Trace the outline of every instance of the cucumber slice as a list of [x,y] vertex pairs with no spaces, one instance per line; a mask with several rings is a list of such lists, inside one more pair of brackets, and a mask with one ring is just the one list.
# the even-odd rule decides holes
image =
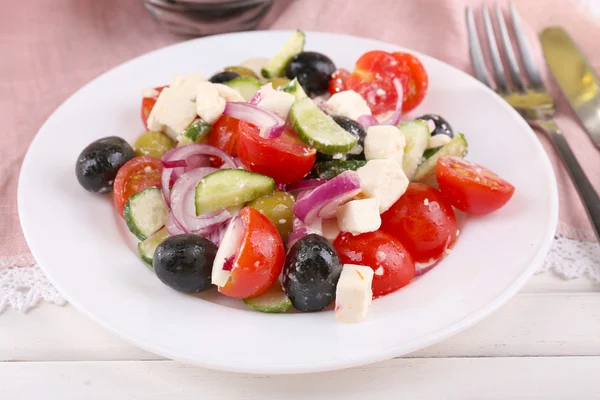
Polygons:
[[199,215],[234,206],[241,205],[262,196],[270,195],[274,192],[275,184],[274,180],[267,176],[240,169],[223,169],[207,175],[197,184],[195,192],[195,198],[196,214]]
[[306,97],[296,101],[292,106],[290,112],[290,120],[298,136],[302,141],[323,153],[329,155],[346,154],[357,144],[358,138],[349,133],[341,127],[329,116],[319,109],[311,99]]
[[240,76],[224,83],[227,86],[239,92],[246,101],[250,101],[254,95],[263,84],[263,82],[255,78],[250,77],[246,76]]
[[428,159],[432,156],[439,150],[442,148],[440,147],[435,147],[437,148],[432,148],[425,150],[424,154],[423,152],[422,162],[426,161]]
[[424,182],[436,186],[438,181],[435,178],[435,170],[438,159],[443,156],[453,156],[463,158],[465,157],[468,151],[468,144],[463,134],[459,132],[452,140],[442,147],[418,167],[414,175],[414,180]]
[[301,30],[296,30],[292,37],[284,45],[270,61],[262,68],[261,72],[263,77],[268,78],[283,76],[286,66],[292,57],[303,51],[305,40],[305,35]]
[[170,235],[164,227],[144,241],[138,243],[138,250],[141,257],[143,261],[152,266],[154,253],[158,245],[165,239]]
[[211,125],[206,122],[199,119],[194,122],[187,128],[177,137],[178,147],[180,147],[196,142],[201,142],[206,139],[207,139],[211,129]]
[[279,87],[278,90],[282,90],[283,91],[294,95],[297,101],[303,98],[308,97],[299,83],[296,77],[293,80],[284,85]]
[[350,170],[355,171],[359,168],[364,166],[367,162],[363,160],[335,160],[331,161],[327,161],[319,162],[315,163],[313,169],[314,175],[319,178],[324,179],[331,179],[345,171]]
[[244,303],[253,309],[263,312],[270,313],[282,313],[287,311],[292,307],[292,303],[283,290],[281,283],[278,281],[266,292],[263,294],[255,297],[243,299]]
[[402,165],[403,171],[411,181],[418,166],[422,160],[423,154],[427,147],[427,145],[431,136],[429,128],[426,121],[416,120],[413,121],[402,123],[397,126],[404,135],[406,140]]
[[125,220],[130,231],[140,240],[145,240],[165,225],[168,213],[168,208],[163,196],[161,189],[155,187],[151,187],[136,193],[129,198],[124,208],[123,213]]

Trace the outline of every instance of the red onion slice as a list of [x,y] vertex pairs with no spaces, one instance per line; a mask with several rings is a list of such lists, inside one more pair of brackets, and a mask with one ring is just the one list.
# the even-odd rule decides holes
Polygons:
[[377,119],[372,115],[368,114],[358,117],[357,122],[362,125],[365,129],[367,129],[371,126],[378,125],[379,123]]
[[325,183],[298,197],[293,209],[295,215],[305,224],[309,224],[317,218],[329,219],[334,217],[338,207],[349,201],[361,191],[361,183],[358,174],[354,171],[346,171],[341,174],[333,178]]
[[422,275],[432,269],[439,263],[441,259],[437,259],[435,260],[433,259],[429,261],[424,263],[418,263],[420,262],[415,263],[415,277]]
[[391,125],[395,126],[399,124],[402,113],[403,100],[404,92],[401,82],[398,78],[394,78],[393,83],[396,90],[397,96],[397,101],[395,109],[393,113],[387,120],[382,122],[381,125]]
[[194,156],[214,156],[220,158],[223,162],[223,168],[235,168],[235,163],[229,155],[223,151],[215,147],[205,144],[194,143],[171,150],[164,154],[161,160],[164,163],[170,163],[179,160],[185,160],[185,167],[190,167],[192,168],[200,163],[206,163],[206,158],[199,158]]
[[167,231],[170,235],[175,235],[182,234],[186,233],[179,223],[177,222],[173,216],[172,212],[171,211],[168,215],[165,226]]
[[187,164],[186,160],[182,159],[175,159],[177,160],[172,160],[162,161],[162,163],[165,168],[170,168],[185,167],[188,165]]
[[321,179],[306,179],[295,183],[287,185],[285,189],[293,194],[294,192],[298,192],[313,189],[328,181]]
[[261,128],[260,134],[262,137],[271,139],[279,137],[283,133],[285,122],[284,120],[275,114],[260,108],[254,104],[238,102],[228,102],[226,106],[223,114],[251,123]]
[[302,221],[297,218],[294,218],[293,225],[293,231],[289,234],[288,239],[287,245],[288,249],[292,247],[295,243],[303,237],[311,234],[315,234],[322,235],[322,224],[320,219],[316,219],[309,225],[304,224]]

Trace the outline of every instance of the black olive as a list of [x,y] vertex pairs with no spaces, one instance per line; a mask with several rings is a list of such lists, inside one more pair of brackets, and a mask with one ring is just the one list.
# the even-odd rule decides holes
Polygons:
[[454,137],[454,131],[450,125],[445,119],[440,116],[436,114],[426,114],[416,119],[427,121],[428,120],[434,121],[435,126],[435,130],[431,134],[432,137],[438,134],[443,134],[447,135],[452,138]]
[[123,139],[115,136],[111,136],[94,141],[83,150],[78,157],[76,163],[76,176],[81,186],[88,191],[95,193],[103,193],[112,192],[114,180],[119,169],[128,161],[136,156],[134,151],[130,145]]
[[209,81],[213,83],[224,83],[232,80],[241,76],[237,72],[231,71],[224,71],[222,72],[217,73],[210,78]]
[[314,52],[301,52],[292,58],[288,63],[286,67],[286,74],[287,78],[292,79],[296,78],[306,93],[311,97],[319,96],[328,92],[329,80],[336,69],[335,65],[330,58],[320,53]]
[[193,234],[182,234],[168,237],[156,247],[153,259],[153,266],[156,274],[161,281],[168,286],[178,291],[186,293],[196,293],[204,291],[211,287],[211,276],[214,260],[218,249],[216,245],[207,239]]
[[308,312],[319,311],[327,307],[335,298],[336,286],[342,270],[342,266],[337,252],[331,243],[321,236],[314,234],[310,234],[297,241],[288,252],[283,270],[282,284],[287,295],[296,309]]
[[[353,160],[365,160],[364,151],[364,141],[366,136],[366,132],[362,125],[355,121],[347,117],[340,115],[333,115],[331,116],[338,125],[354,136],[358,138],[358,144],[348,153],[342,157],[336,160],[344,160],[348,159]],[[316,162],[331,161],[336,159],[333,156],[318,152],[317,151]]]

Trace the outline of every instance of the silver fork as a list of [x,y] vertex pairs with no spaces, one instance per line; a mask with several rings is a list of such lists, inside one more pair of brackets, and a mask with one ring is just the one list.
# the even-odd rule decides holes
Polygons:
[[[600,199],[584,172],[559,128],[552,119],[555,113],[554,101],[548,93],[535,64],[525,32],[513,4],[509,2],[509,11],[521,59],[528,79],[523,78],[510,38],[507,25],[500,5],[496,3],[494,12],[499,30],[501,42],[512,86],[508,82],[500,54],[488,6],[482,6],[483,21],[492,64],[496,92],[506,100],[530,125],[543,131],[550,139],[560,156],[574,184],[585,207],[598,239],[600,240]],[[489,87],[493,88],[489,80],[472,9],[467,6],[465,11],[471,60],[476,78]]]

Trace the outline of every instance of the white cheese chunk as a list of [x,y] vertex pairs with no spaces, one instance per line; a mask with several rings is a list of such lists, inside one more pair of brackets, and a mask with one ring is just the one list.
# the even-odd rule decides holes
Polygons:
[[245,102],[245,100],[241,94],[236,90],[230,87],[223,84],[213,84],[215,87],[219,95],[227,102]]
[[336,289],[335,312],[338,320],[347,323],[356,323],[364,320],[372,301],[372,282],[374,273],[370,267],[366,266],[350,264],[344,264],[342,270]]
[[367,232],[372,232],[378,230],[381,225],[381,219],[379,209],[379,200],[376,198],[370,198],[359,200],[353,200],[339,207],[336,212],[339,229],[343,232],[348,232],[355,235]]
[[351,90],[340,92],[333,95],[329,99],[325,104],[325,108],[330,115],[341,115],[349,118],[355,120],[364,115],[371,115],[371,111],[366,101],[362,97],[361,95],[356,92]]
[[357,172],[361,180],[362,190],[359,197],[376,198],[379,200],[379,209],[380,213],[387,211],[404,193],[408,187],[409,181],[401,167],[396,161],[386,159],[384,160],[374,160],[368,161],[366,165],[358,169]]
[[273,89],[272,83],[268,83],[259,89],[260,96],[260,100],[258,104],[259,107],[272,112],[284,119],[286,119],[291,107],[296,100],[295,96],[289,93]]
[[226,101],[219,93],[216,85],[210,82],[207,81],[197,84],[196,89],[197,90],[195,106],[197,114],[207,123],[212,124],[221,116],[225,109]]
[[333,218],[334,219],[330,219],[322,220],[322,236],[326,238],[328,241],[333,242],[338,236],[341,232],[339,228],[337,219]]
[[170,85],[170,88],[177,89],[182,95],[186,97],[190,100],[195,100],[196,94],[196,88],[198,84],[206,81],[206,79],[202,73],[190,73],[185,75],[177,74],[175,75]]
[[444,134],[438,134],[436,135],[431,137],[428,142],[427,147],[427,149],[437,148],[442,146],[446,144],[452,140],[453,139],[449,136]]
[[389,125],[377,125],[368,128],[364,143],[364,152],[366,160],[383,159],[391,159],[402,165],[404,150],[406,143],[405,137],[396,126]]
[[160,131],[165,132],[170,138],[174,139],[186,128],[191,124],[196,117],[196,104],[188,98],[186,93],[174,88],[165,88],[160,94],[147,120],[148,129],[154,131]]
[[239,64],[241,66],[249,69],[253,71],[258,77],[262,77],[261,69],[270,61],[270,59],[265,57],[253,57],[255,58],[250,58],[245,60]]

